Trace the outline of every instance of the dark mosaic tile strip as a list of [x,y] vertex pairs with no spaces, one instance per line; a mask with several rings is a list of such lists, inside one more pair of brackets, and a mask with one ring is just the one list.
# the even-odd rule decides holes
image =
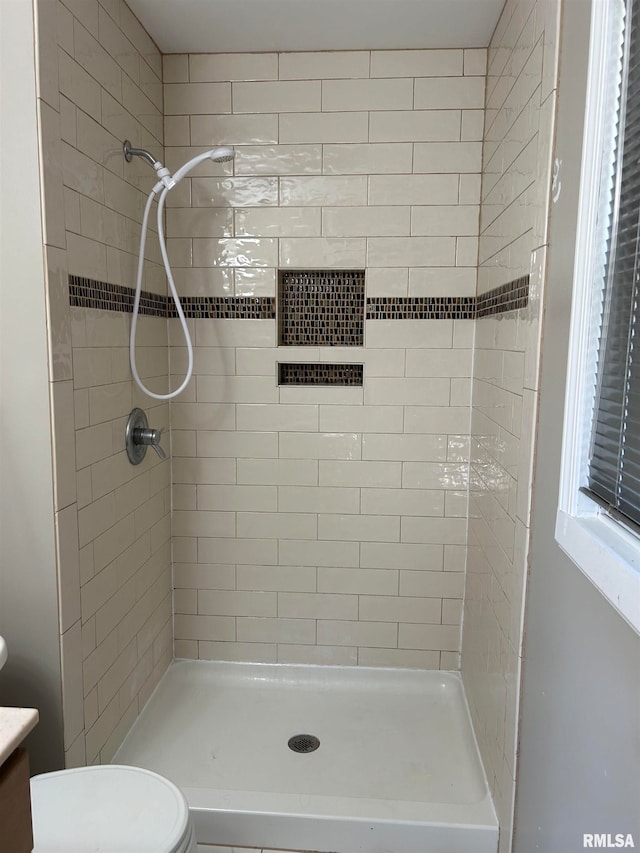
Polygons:
[[528,306],[530,277],[526,275],[480,295],[476,299],[476,317],[481,318],[523,308]]
[[[69,275],[69,298],[71,306],[118,311],[132,313],[134,304],[135,292],[132,288],[73,275]],[[165,296],[142,290],[140,301],[140,314],[167,317],[167,300]]]
[[373,297],[367,299],[367,319],[475,319],[475,297]]
[[363,386],[363,364],[293,363],[278,363],[278,385],[285,385]]
[[364,340],[365,270],[281,270],[279,274],[278,291],[278,343],[283,346],[363,346]]
[[529,293],[529,276],[527,275],[493,289],[478,297],[385,297],[367,298],[366,319],[472,319],[490,316],[526,307],[528,303]]
[[[275,299],[271,297],[183,297],[181,301],[186,318],[210,318],[275,319]],[[77,276],[69,275],[69,292],[70,306],[110,310],[132,313],[136,291],[131,288]],[[140,301],[140,314],[165,317],[178,317],[172,298],[142,290]]]
[[[282,345],[362,346],[364,326],[364,271],[282,271],[279,286],[280,299],[279,340]],[[366,299],[366,319],[470,319],[487,317],[527,307],[529,298],[529,278],[528,274],[476,297],[376,297]],[[276,302],[274,297],[183,297],[182,303],[186,318],[271,319],[276,318]],[[69,299],[72,306],[132,313],[135,291],[131,288],[78,276],[69,275]],[[140,301],[140,313],[148,316],[177,317],[172,298],[143,290]]]
[[[275,297],[182,297],[181,302],[185,317],[207,319],[215,318],[234,319],[275,319],[276,313]],[[168,317],[178,317],[174,302],[169,299],[168,312]]]

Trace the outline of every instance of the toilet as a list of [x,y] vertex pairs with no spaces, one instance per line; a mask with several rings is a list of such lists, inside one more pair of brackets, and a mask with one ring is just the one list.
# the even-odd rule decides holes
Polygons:
[[194,829],[185,797],[175,785],[158,774],[141,768],[117,765],[101,765],[71,769],[34,776],[31,780],[31,794],[34,843],[33,853],[147,853],[196,853],[197,848]]

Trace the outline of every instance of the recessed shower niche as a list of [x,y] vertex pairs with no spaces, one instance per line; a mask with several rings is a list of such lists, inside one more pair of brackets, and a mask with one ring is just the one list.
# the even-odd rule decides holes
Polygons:
[[288,385],[359,386],[363,386],[363,363],[338,364],[334,363],[286,363],[282,362],[277,364],[277,382],[279,386]]
[[278,291],[278,345],[285,346],[363,346],[364,338],[365,280],[364,270],[281,270],[279,274]]

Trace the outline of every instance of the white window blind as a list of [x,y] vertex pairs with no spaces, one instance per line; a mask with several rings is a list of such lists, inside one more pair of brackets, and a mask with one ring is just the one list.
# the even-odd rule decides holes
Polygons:
[[620,29],[613,28],[613,37],[618,40],[617,58],[609,67],[614,79],[609,82],[609,126],[615,130],[609,156],[603,156],[600,197],[601,201],[599,231],[605,242],[599,246],[604,262],[599,265],[602,276],[601,298],[593,300],[597,314],[596,379],[586,492],[617,519],[640,526],[640,161],[640,0],[628,0]]

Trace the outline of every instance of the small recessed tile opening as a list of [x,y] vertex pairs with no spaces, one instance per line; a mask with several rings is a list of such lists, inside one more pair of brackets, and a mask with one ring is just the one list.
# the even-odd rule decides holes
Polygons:
[[364,338],[365,291],[365,270],[281,270],[279,274],[278,291],[278,342],[280,346],[363,346]]
[[352,363],[339,364],[333,363],[277,363],[277,377],[278,385],[299,386],[363,386],[363,365]]

